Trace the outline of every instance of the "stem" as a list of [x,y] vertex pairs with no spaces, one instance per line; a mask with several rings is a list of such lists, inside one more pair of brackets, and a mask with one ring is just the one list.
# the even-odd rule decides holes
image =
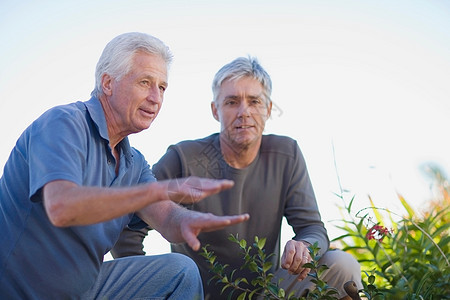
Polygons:
[[332,149],[334,165],[337,179],[341,197],[343,200],[343,191],[341,183],[340,178],[338,171],[336,160],[336,157],[334,143],[332,140]]
[[405,281],[408,285],[411,291],[413,288],[410,283],[407,279],[403,274],[402,272],[394,262],[393,262],[391,258],[382,245],[379,240],[376,240],[376,241],[379,245],[379,246],[382,250],[389,261],[391,265]]
[[442,250],[435,242],[430,235],[414,222],[411,220],[407,220],[409,221],[424,234],[429,238],[429,239],[435,246],[441,254],[445,260],[447,264],[447,266],[450,266],[449,260],[447,258]]

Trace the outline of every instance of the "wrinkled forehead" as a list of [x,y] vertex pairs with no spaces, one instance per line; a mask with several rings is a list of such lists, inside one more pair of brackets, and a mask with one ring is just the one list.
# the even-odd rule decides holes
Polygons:
[[270,99],[267,94],[262,83],[258,79],[251,76],[241,76],[239,77],[235,77],[224,80],[220,86],[218,91],[216,100],[232,98],[237,99],[262,99],[268,106]]

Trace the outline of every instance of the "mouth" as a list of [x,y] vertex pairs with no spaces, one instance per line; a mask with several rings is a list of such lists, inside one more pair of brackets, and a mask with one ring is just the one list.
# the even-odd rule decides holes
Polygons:
[[239,130],[240,129],[249,129],[255,127],[251,125],[241,125],[239,126],[234,127]]
[[157,113],[151,110],[145,109],[140,109],[141,112],[148,117],[151,118],[155,117],[156,114]]

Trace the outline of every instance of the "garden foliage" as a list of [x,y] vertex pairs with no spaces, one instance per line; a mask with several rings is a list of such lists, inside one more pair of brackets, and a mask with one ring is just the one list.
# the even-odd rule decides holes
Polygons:
[[[402,195],[398,195],[398,199],[406,211],[406,215],[401,215],[388,209],[376,207],[374,201],[370,198],[371,206],[352,214],[353,197],[347,203],[343,191],[339,196],[345,205],[341,208],[343,212],[343,218],[337,226],[346,233],[335,239],[334,242],[339,242],[343,250],[353,254],[361,264],[362,269],[375,276],[378,290],[384,294],[386,299],[450,299],[450,275],[449,252],[450,238],[449,234],[450,226],[450,188],[448,182],[438,169],[430,169],[434,175],[434,187],[437,192],[436,198],[431,201],[428,209],[422,212],[415,211]],[[388,228],[385,224],[389,224],[393,227]]]
[[[450,243],[450,187],[448,181],[437,168],[430,168],[436,194],[428,209],[419,213],[399,194],[398,199],[407,213],[403,215],[385,208],[376,207],[374,201],[370,199],[371,206],[360,210],[355,213],[351,210],[356,197],[347,200],[342,189],[338,196],[344,204],[340,207],[343,217],[336,226],[344,233],[332,241],[334,245],[338,245],[342,250],[352,254],[361,263],[363,289],[357,292],[364,299],[427,299],[431,300],[450,299],[450,265],[449,261]],[[234,270],[228,270],[228,265],[222,265],[213,252],[208,251],[208,246],[203,247],[203,255],[210,265],[213,276],[209,283],[221,285],[223,295],[238,295],[237,299],[255,299],[259,296],[265,299],[337,299],[336,292],[321,279],[321,275],[328,267],[318,263],[319,258],[317,245],[312,245],[309,249],[313,261],[307,265],[312,271],[310,275],[317,287],[304,298],[295,298],[292,294],[288,295],[279,287],[279,283],[273,281],[273,274],[267,271],[272,267],[268,258],[273,254],[266,254],[264,250],[265,238],[255,237],[254,243],[250,245],[236,236],[229,237],[232,242],[239,244],[245,262],[242,268],[246,268],[254,272],[256,278],[250,281],[245,278],[233,278]]]

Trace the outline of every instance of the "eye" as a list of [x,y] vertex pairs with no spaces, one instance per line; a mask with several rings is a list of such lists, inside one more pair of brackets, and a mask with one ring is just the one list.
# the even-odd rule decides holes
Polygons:
[[159,88],[162,93],[164,93],[167,87],[165,86],[160,86]]
[[233,99],[227,99],[229,100],[225,101],[225,104],[228,105],[233,105],[237,104],[237,101]]
[[143,80],[142,79],[141,84],[145,86],[149,86],[150,84],[151,83],[147,80]]

